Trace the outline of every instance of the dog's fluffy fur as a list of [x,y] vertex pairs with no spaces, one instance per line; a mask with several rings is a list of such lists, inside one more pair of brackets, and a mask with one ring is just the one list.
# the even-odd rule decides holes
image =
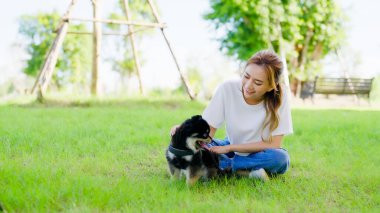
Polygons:
[[211,142],[211,137],[209,136],[210,128],[208,124],[200,115],[196,115],[187,120],[183,123],[180,126],[172,137],[170,146],[177,150],[182,150],[185,154],[180,156],[169,148],[166,152],[166,158],[168,163],[170,175],[178,180],[183,173],[186,177],[186,183],[191,186],[197,182],[201,177],[208,179],[217,176],[219,163],[218,155],[209,151],[206,147],[206,144]]

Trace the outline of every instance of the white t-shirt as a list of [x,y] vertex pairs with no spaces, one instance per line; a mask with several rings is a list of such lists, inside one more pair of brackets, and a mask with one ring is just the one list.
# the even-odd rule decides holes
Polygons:
[[[263,101],[255,105],[250,105],[246,103],[243,96],[241,79],[234,80],[230,80],[223,83],[218,87],[210,102],[204,111],[202,117],[213,127],[220,128],[225,121],[227,136],[231,144],[242,144],[252,142],[258,142],[262,141],[262,136],[266,141],[269,137],[269,124],[262,132],[262,126],[263,128],[266,112]],[[288,97],[284,88],[283,93],[282,103],[279,109],[279,126],[272,132],[272,136],[281,135],[287,135],[293,133],[291,114]],[[244,156],[249,155],[249,153],[235,153]]]

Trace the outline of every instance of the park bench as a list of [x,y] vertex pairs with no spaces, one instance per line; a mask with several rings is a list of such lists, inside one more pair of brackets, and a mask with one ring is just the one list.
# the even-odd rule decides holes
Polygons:
[[309,81],[302,84],[301,94],[300,95],[303,100],[310,97],[313,101],[314,94],[323,94],[327,95],[331,94],[342,95],[365,95],[369,98],[372,86],[373,78],[368,79],[362,78],[338,78],[316,77],[314,81]]

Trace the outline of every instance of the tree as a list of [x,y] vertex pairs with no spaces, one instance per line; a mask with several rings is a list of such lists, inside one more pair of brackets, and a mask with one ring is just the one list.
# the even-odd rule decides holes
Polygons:
[[[264,49],[272,48],[275,52],[285,51],[292,85],[298,85],[300,81],[306,80],[315,76],[320,66],[319,62],[325,55],[339,47],[344,37],[343,23],[345,19],[338,5],[332,0],[275,0],[271,1],[253,0],[210,0],[212,10],[205,15],[204,18],[214,23],[216,29],[226,32],[220,39],[221,45],[221,49],[228,55],[236,57],[239,60],[245,61],[255,52]],[[293,87],[293,93],[297,89]]]
[[[19,23],[19,33],[26,38],[26,51],[30,57],[26,63],[26,67],[22,70],[26,74],[33,77],[37,76],[56,35],[54,31],[59,23],[60,16],[56,11],[51,13],[40,13],[36,15],[25,15],[20,18]],[[84,73],[89,72],[91,64],[90,58],[91,52],[91,47],[90,38],[82,35],[67,35],[63,44],[63,49],[57,62],[56,69],[54,72],[52,80],[59,90],[63,86],[69,83],[73,83],[82,86],[86,85],[86,78]],[[81,24],[76,25],[72,24],[68,30],[77,31],[86,31],[85,25]]]

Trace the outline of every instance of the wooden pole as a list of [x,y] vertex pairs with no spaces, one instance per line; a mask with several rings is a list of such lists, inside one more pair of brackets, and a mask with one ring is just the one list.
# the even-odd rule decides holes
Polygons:
[[[151,0],[147,0],[158,23],[135,22],[129,21],[129,10],[128,3],[124,4],[126,8],[127,21],[121,20],[103,19],[99,19],[100,15],[99,6],[101,0],[91,0],[93,7],[93,19],[69,18],[73,7],[77,0],[72,0],[67,11],[64,15],[56,31],[57,35],[50,49],[40,72],[32,89],[32,95],[38,87],[40,96],[46,91],[52,76],[53,71],[57,62],[58,55],[59,51],[62,46],[65,37],[68,32],[68,25],[69,21],[88,21],[94,23],[93,40],[93,64],[91,88],[91,93],[96,95],[97,91],[98,70],[100,62],[101,39],[102,35],[101,24],[99,23],[121,24],[129,25],[129,33],[124,36],[132,36],[136,32],[131,26],[135,25],[145,27],[159,27],[175,62],[183,84],[191,100],[195,99],[193,93],[188,85],[187,80],[183,74],[176,58],[174,52],[164,31],[166,24],[162,23],[154,6]],[[138,71],[138,75],[140,76],[139,60],[137,54],[136,47],[134,43],[134,39],[131,39],[133,51],[134,51],[134,58]],[[69,33],[86,34],[88,32],[71,32]],[[139,76],[140,86],[140,91],[142,91],[142,84]],[[111,33],[109,34],[115,35],[115,33]],[[123,1],[127,3],[127,0]]]
[[[191,100],[194,100],[195,98],[195,97],[191,89],[188,84],[186,77],[183,74],[180,67],[178,62],[176,58],[173,50],[170,44],[164,31],[164,28],[161,27],[161,32],[167,44],[172,56],[174,60],[181,78],[183,84]],[[161,22],[160,17],[159,17],[156,9],[151,0],[148,0],[148,2],[157,22],[160,24]]]
[[[103,32],[102,30],[102,35],[105,36],[122,36],[127,37],[131,35],[133,33],[127,32],[129,33],[112,32]],[[71,34],[84,35],[93,35],[93,32],[79,31],[68,31],[67,34]],[[147,30],[143,28],[135,30],[134,29],[134,33],[141,32],[139,31]]]
[[[98,75],[100,63],[101,46],[102,30],[101,23],[99,22],[93,22],[93,55],[92,68],[91,89],[91,94],[93,95],[97,95],[98,89]],[[93,10],[93,15],[94,19],[96,19],[100,17],[100,5],[101,0],[92,0]]]
[[[137,48],[135,45],[134,34],[134,30],[133,25],[128,25],[128,30],[130,34],[130,38],[133,54],[134,59],[135,63],[136,70],[139,83],[140,94],[143,95],[144,93],[141,79],[140,68],[139,58]],[[124,5],[123,3],[124,9],[124,11],[126,15],[126,20],[130,22],[130,18],[131,14],[129,8],[128,0],[124,0]]]
[[76,18],[69,18],[68,21],[74,21],[91,22],[95,22],[112,24],[131,25],[141,26],[145,27],[160,28],[165,28],[167,24],[163,23],[150,23],[144,22],[126,21],[122,20],[106,19],[92,18],[94,19]]
[[[58,30],[57,36],[54,41],[49,51],[41,70],[32,89],[32,95],[35,91],[37,87],[40,91],[39,92],[42,98],[42,95],[46,90],[48,86],[52,76],[53,71],[57,62],[59,50],[61,49],[68,27],[68,22],[62,19],[62,21]],[[68,18],[70,15],[74,5],[76,2],[76,0],[72,0],[72,1],[66,13],[64,14],[64,18]]]

